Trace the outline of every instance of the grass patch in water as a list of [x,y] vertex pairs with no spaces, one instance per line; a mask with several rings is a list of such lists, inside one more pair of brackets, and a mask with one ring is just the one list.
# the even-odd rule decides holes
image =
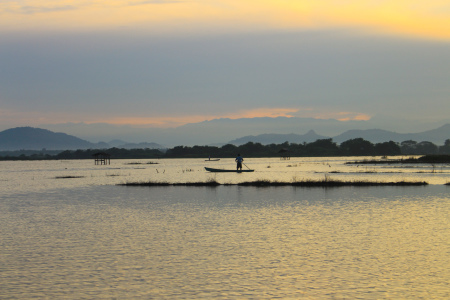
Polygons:
[[148,164],[152,165],[153,164],[158,164],[160,163],[149,161],[151,162],[134,162],[124,163],[127,165],[137,165]]
[[118,185],[125,186],[216,186],[223,185],[212,179],[202,182],[177,182],[171,183],[164,181],[152,181],[130,182],[118,184]]
[[347,162],[344,164],[424,164],[428,163],[433,164],[435,163],[446,164],[450,163],[450,155],[425,155],[417,158],[411,157],[406,159],[400,158],[402,159],[396,159],[368,160],[366,159],[361,161]]
[[228,186],[234,185],[237,186],[249,186],[258,187],[281,186],[313,187],[330,187],[353,186],[367,187],[368,186],[421,186],[428,185],[428,183],[424,181],[400,181],[396,182],[360,181],[348,181],[332,180],[328,178],[321,180],[307,180],[287,182],[280,181],[262,180],[251,181],[238,183],[220,183],[213,179],[203,182],[196,182],[174,183],[153,181],[139,182],[130,182],[119,184],[117,185],[128,186],[221,186],[219,185]]

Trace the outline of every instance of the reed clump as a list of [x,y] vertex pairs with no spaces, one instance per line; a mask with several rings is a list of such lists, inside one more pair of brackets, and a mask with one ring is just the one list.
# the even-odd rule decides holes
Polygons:
[[147,164],[151,165],[154,164],[158,164],[160,163],[149,161],[151,162],[129,162],[124,164],[129,165],[138,165]]
[[411,157],[406,159],[400,158],[402,159],[386,159],[382,158],[382,160],[369,160],[365,159],[361,161],[347,162],[344,164],[437,164],[435,163],[442,164],[446,164],[450,163],[450,155],[425,155],[417,158]]
[[310,179],[298,181],[273,181],[264,179],[260,180],[235,183],[220,183],[213,179],[201,182],[177,182],[173,183],[156,181],[136,182],[130,182],[118,184],[124,186],[222,186],[242,186],[265,187],[290,186],[301,187],[334,187],[353,186],[357,187],[380,186],[421,186],[428,185],[428,183],[424,181],[406,181],[390,182],[368,181],[344,181],[331,179],[327,177],[325,179],[319,180],[310,180]]
[[136,182],[131,182],[121,183],[117,185],[124,186],[176,186],[217,186],[222,185],[213,179],[209,180],[200,182],[178,182],[170,183],[166,181],[148,181],[142,182],[144,181]]

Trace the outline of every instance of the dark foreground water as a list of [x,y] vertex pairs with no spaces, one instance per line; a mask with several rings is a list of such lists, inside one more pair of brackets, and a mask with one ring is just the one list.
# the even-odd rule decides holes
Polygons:
[[0,196],[0,299],[211,299],[272,299],[276,298],[335,299],[448,299],[450,295],[450,202],[449,197],[450,187],[441,185],[424,187],[316,188],[273,187],[269,188],[237,187],[135,187],[99,186]]

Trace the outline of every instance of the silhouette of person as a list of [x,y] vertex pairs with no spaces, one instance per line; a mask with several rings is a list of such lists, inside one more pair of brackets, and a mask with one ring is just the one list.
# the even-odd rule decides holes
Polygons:
[[240,156],[242,155],[238,154],[235,160],[237,163],[237,170],[240,170],[238,169],[242,170],[242,162],[245,160]]

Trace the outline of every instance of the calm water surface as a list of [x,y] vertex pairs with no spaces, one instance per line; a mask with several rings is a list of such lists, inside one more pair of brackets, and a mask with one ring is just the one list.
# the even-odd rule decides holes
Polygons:
[[[334,299],[448,299],[450,295],[450,214],[449,187],[443,185],[447,180],[447,171],[444,167],[440,172],[424,166],[406,169],[363,167],[370,171],[359,171],[357,166],[344,166],[341,160],[302,160],[287,162],[270,159],[246,162],[258,171],[246,178],[238,174],[215,177],[219,181],[231,182],[258,178],[322,178],[329,168],[341,173],[327,173],[334,178],[376,178],[381,181],[396,178],[424,178],[435,183],[426,187],[316,188],[274,187],[264,188],[230,186],[208,187],[121,187],[113,184],[137,180],[203,180],[214,176],[201,170],[205,162],[198,160],[173,160],[156,165],[134,164],[124,161],[107,166],[93,166],[91,160],[76,164],[72,161],[1,164],[0,191],[0,299],[131,299],[271,299],[275,298]],[[76,175],[81,178],[57,178]]]

